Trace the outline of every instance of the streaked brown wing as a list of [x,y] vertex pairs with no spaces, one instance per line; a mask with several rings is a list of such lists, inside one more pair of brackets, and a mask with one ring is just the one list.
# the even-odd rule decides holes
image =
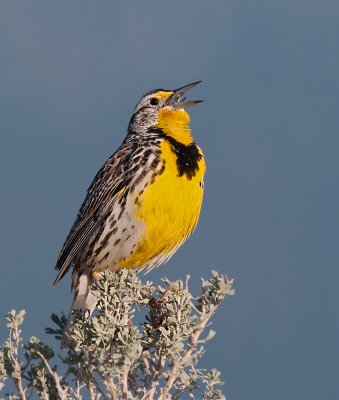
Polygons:
[[102,224],[106,216],[108,210],[113,206],[119,192],[129,184],[132,177],[128,174],[130,161],[131,157],[136,146],[132,144],[128,145],[125,144],[112,155],[98,172],[88,190],[86,198],[81,207],[77,217],[66,240],[60,253],[55,267],[59,272],[55,280],[54,284],[58,283],[72,265],[75,258],[86,245],[96,231]]

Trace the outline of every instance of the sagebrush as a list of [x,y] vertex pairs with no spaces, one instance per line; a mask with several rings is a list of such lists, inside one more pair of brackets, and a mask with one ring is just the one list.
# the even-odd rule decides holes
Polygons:
[[[22,399],[39,398],[51,400],[62,399],[138,399],[142,400],[195,398],[210,399],[226,399],[219,388],[222,384],[219,371],[212,369],[208,371],[198,368],[197,363],[204,353],[204,344],[215,336],[215,332],[210,329],[205,333],[212,316],[225,296],[233,294],[232,281],[225,276],[213,271],[210,279],[202,280],[201,293],[195,297],[188,290],[188,277],[185,282],[163,279],[161,285],[157,286],[150,282],[142,283],[134,271],[122,270],[117,273],[106,272],[94,287],[94,293],[99,297],[95,313],[91,316],[78,312],[75,316],[75,323],[71,338],[74,342],[73,348],[62,352],[57,352],[36,337],[31,337],[27,344],[21,337],[21,326],[26,311],[11,311],[7,316],[9,335],[0,352],[0,391],[10,399]],[[56,327],[45,330],[60,341],[66,320],[65,315],[51,314]]]

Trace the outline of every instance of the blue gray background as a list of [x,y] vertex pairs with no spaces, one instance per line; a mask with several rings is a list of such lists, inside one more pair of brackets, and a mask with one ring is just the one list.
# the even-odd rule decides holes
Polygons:
[[[219,367],[226,382],[225,391],[229,399],[339,399],[339,304],[338,293],[339,271],[338,233],[339,167],[339,45],[339,2],[330,0],[119,1],[4,1],[0,3],[0,183],[1,317],[12,308],[25,308],[28,314],[24,327],[25,334],[44,337],[43,328],[48,325],[51,312],[68,311],[71,299],[69,275],[58,287],[52,287],[54,263],[91,180],[100,166],[122,141],[133,107],[144,92],[157,87],[174,88],[202,78],[203,84],[190,95],[207,101],[191,110],[193,134],[205,152],[208,166],[205,201],[199,225],[193,236],[169,263],[147,277],[156,281],[163,275],[175,280],[191,274],[193,289],[198,289],[200,276],[208,276],[212,267],[235,278],[236,295],[225,302],[214,319],[215,339],[210,342],[201,367]],[[0,329],[1,340],[5,334],[4,319]]]

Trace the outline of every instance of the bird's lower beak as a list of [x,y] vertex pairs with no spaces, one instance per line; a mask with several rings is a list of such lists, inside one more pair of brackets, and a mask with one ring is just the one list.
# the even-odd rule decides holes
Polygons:
[[202,81],[198,81],[193,83],[192,83],[182,87],[173,91],[173,93],[168,99],[165,105],[167,106],[171,106],[176,109],[181,108],[187,108],[195,104],[200,103],[204,100],[196,100],[184,101],[186,100],[184,96],[184,94],[199,84]]

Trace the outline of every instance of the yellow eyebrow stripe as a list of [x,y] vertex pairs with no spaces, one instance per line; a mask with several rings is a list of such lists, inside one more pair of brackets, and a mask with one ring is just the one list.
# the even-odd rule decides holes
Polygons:
[[174,93],[170,91],[160,91],[154,94],[154,96],[155,98],[160,99],[166,99],[172,95]]

